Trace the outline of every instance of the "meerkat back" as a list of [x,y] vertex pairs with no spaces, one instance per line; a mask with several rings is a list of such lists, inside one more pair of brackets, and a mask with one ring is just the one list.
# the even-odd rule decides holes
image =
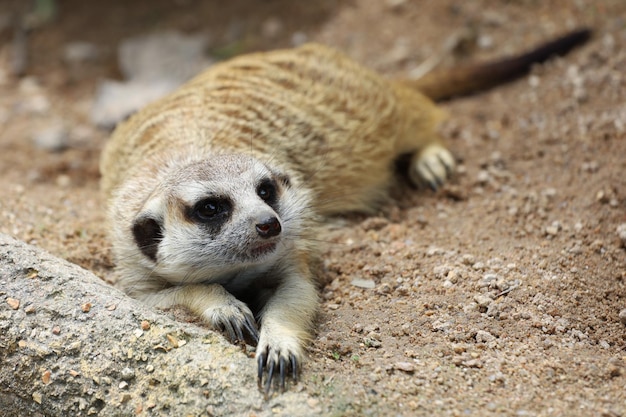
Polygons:
[[414,176],[416,183],[422,178],[444,180],[454,163],[450,154],[440,146],[435,130],[443,115],[430,99],[413,89],[398,85],[361,66],[337,51],[321,45],[309,44],[299,48],[246,55],[214,66],[165,99],[148,107],[117,129],[105,151],[102,161],[103,187],[107,194],[129,175],[144,175],[157,169],[156,159],[161,165],[164,154],[174,159],[177,154],[211,155],[215,153],[242,152],[283,167],[292,174],[294,183],[312,190],[316,211],[325,214],[352,211],[370,211],[383,200],[393,173],[393,162],[400,154],[413,153],[433,143],[434,155],[442,158],[431,158],[432,175],[427,170]]

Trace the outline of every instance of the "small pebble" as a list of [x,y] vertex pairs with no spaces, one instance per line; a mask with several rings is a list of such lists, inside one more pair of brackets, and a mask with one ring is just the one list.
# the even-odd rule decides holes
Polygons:
[[488,307],[493,301],[489,296],[483,295],[475,295],[474,300],[478,305],[480,307]]
[[398,362],[394,364],[395,369],[408,373],[411,373],[415,372],[415,368],[416,369],[414,364],[410,362]]
[[621,241],[622,246],[625,248],[626,248],[626,223],[622,223],[624,224],[620,224],[616,229],[616,232]]
[[626,326],[626,308],[620,311],[619,316],[620,322]]
[[74,41],[65,45],[63,51],[63,60],[69,64],[80,64],[96,60],[98,56],[98,49],[96,45],[92,43],[83,41]]
[[7,298],[6,303],[7,301],[7,303],[11,309],[16,310],[19,308],[20,304],[20,300],[12,298]]
[[43,395],[41,393],[37,392],[33,392],[32,394],[32,398],[37,404],[41,404],[43,399]]
[[51,374],[50,370],[45,370],[42,375],[42,382],[47,385],[51,382]]
[[478,343],[487,343],[492,341],[496,339],[496,337],[490,333],[486,331],[482,330],[478,330],[475,338]]
[[169,334],[166,336],[172,347],[177,348],[180,346],[179,339],[174,336],[170,334]]
[[261,32],[264,37],[268,39],[273,39],[278,37],[284,29],[284,25],[281,20],[275,17],[270,17],[262,23],[261,28]]
[[69,135],[67,128],[60,123],[49,126],[35,133],[32,139],[34,145],[41,149],[51,152],[60,152],[68,147]]
[[382,342],[376,338],[368,336],[363,339],[364,344],[369,347],[378,348],[382,346]]
[[135,372],[133,369],[126,367],[127,368],[123,368],[121,372],[121,379],[126,381],[133,380],[131,379],[135,378]]
[[356,278],[351,281],[351,285],[361,288],[371,289],[375,288],[375,283],[374,281],[369,279],[364,279]]
[[90,311],[92,306],[93,305],[89,302],[87,302],[81,305],[81,310],[86,313]]

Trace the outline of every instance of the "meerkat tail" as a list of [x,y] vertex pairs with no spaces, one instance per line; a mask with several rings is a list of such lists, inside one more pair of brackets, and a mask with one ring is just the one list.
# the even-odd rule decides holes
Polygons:
[[525,53],[505,58],[446,69],[436,69],[415,80],[403,80],[399,82],[418,90],[435,101],[443,101],[451,98],[475,93],[518,78],[528,73],[534,64],[541,63],[556,55],[564,55],[574,48],[583,44],[590,39],[592,32],[589,28],[583,28],[568,33],[561,37],[543,44]]

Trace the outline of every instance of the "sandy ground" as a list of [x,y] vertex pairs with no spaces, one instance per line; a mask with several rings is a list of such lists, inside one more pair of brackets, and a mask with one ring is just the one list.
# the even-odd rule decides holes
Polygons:
[[[401,189],[377,216],[333,220],[323,238],[330,243],[324,255],[326,285],[319,327],[301,383],[294,388],[316,396],[310,407],[321,415],[405,415],[626,416],[626,326],[619,316],[626,307],[626,244],[616,231],[626,220],[626,3],[622,0],[517,0],[436,1],[368,0],[304,2],[232,0],[228,2],[182,0],[97,3],[59,0],[59,16],[29,33],[26,75],[17,78],[10,73],[12,32],[3,22],[13,4],[2,1],[0,8],[0,231],[44,248],[111,280],[113,273],[98,183],[98,156],[108,134],[92,125],[88,116],[98,80],[117,76],[115,49],[121,38],[171,28],[188,32],[209,31],[213,50],[249,51],[284,46],[305,39],[331,44],[363,63],[391,76],[406,74],[438,50],[451,35],[470,28],[478,42],[455,55],[456,61],[487,58],[515,52],[583,24],[595,28],[595,37],[587,46],[535,69],[530,76],[487,93],[442,104],[452,117],[441,129],[459,161],[460,172],[441,193]],[[63,58],[65,46],[77,40],[96,44],[98,54],[88,61],[68,64]],[[65,150],[49,151],[33,140],[56,128],[66,131]],[[345,399],[345,405],[328,409],[327,398]]]

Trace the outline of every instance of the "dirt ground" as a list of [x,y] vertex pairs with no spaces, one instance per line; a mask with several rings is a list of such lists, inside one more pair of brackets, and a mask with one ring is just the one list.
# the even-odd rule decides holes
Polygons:
[[[479,0],[468,2],[453,0],[358,0],[303,2],[275,0],[89,2],[58,0],[58,17],[33,29],[28,36],[26,72],[20,78],[11,74],[13,32],[5,23],[9,12],[18,2],[0,2],[0,231],[44,248],[111,281],[113,263],[106,238],[103,202],[98,192],[98,156],[109,133],[92,125],[89,114],[98,80],[117,76],[115,51],[120,39],[166,29],[210,33],[213,53],[235,46],[239,52],[288,46],[299,40],[319,41],[336,47],[364,64],[391,76],[408,74],[440,48],[451,35],[469,28],[478,41],[454,56],[457,61],[510,54],[578,26],[589,25],[596,31],[592,42],[567,56],[535,68],[530,76],[488,92],[442,104],[452,117],[441,129],[460,164],[459,172],[443,191],[436,193],[401,188],[377,216],[333,220],[323,238],[329,243],[324,255],[326,285],[318,333],[296,390],[305,390],[317,398],[310,405],[319,415],[399,415],[626,416],[626,319],[618,316],[626,307],[626,244],[616,231],[626,220],[626,3],[622,0]],[[96,44],[98,56],[84,62],[68,64],[63,58],[64,47],[75,40]],[[66,130],[67,142],[64,150],[49,151],[32,139],[56,125]],[[328,408],[328,398],[345,400],[343,405]]]

